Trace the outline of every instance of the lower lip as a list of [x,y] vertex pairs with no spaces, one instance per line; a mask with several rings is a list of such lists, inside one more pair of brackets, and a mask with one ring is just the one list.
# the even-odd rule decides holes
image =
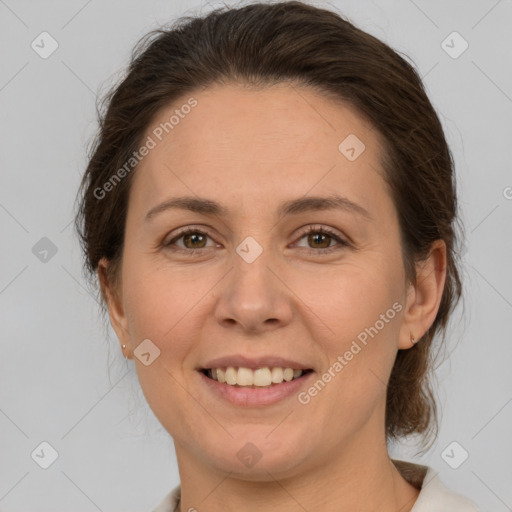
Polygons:
[[208,377],[200,371],[198,372],[204,383],[213,393],[222,398],[237,406],[267,406],[278,402],[298,393],[300,389],[309,381],[314,372],[310,372],[301,377],[288,382],[284,381],[282,383],[268,387],[254,388],[233,386],[219,382]]

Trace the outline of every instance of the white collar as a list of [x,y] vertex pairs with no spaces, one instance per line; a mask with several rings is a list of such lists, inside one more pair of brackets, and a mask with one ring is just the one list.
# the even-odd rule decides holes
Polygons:
[[[404,478],[412,485],[421,490],[411,512],[444,512],[449,509],[452,512],[480,512],[474,503],[462,495],[448,489],[438,476],[438,472],[432,468],[427,466],[399,460],[391,459]],[[152,512],[177,512],[181,493],[181,488],[178,484]]]

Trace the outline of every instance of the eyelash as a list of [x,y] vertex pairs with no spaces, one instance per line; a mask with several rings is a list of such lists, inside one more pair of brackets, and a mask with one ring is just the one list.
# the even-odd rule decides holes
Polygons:
[[[299,236],[299,240],[312,233],[314,233],[326,235],[338,242],[338,245],[322,249],[305,248],[310,254],[327,254],[341,249],[345,247],[349,247],[349,243],[344,240],[334,232],[327,228],[311,226],[307,230]],[[209,248],[187,249],[172,247],[174,243],[184,236],[190,234],[197,234],[211,238],[212,238],[207,231],[195,228],[186,228],[180,232],[168,242],[162,244],[163,247],[170,250],[187,254],[191,256],[200,255],[202,251]]]

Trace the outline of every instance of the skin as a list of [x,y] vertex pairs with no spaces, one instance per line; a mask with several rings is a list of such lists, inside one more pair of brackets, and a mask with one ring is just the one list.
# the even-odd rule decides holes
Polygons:
[[[126,355],[133,358],[143,392],[157,418],[174,439],[182,487],[181,510],[254,511],[272,502],[272,510],[288,511],[309,510],[405,512],[411,509],[419,491],[405,481],[389,459],[384,430],[386,387],[397,351],[412,348],[411,333],[418,341],[435,319],[445,280],[446,252],[444,242],[434,243],[429,259],[417,266],[418,286],[407,282],[402,259],[397,213],[381,171],[382,139],[356,111],[308,88],[282,83],[262,90],[226,83],[199,90],[159,112],[145,135],[193,96],[199,104],[143,159],[136,171],[130,194],[120,284],[109,283],[106,277],[107,260],[102,260],[98,271],[113,326]],[[305,406],[294,396],[268,407],[238,407],[213,396],[200,379],[196,368],[210,359],[231,354],[272,354],[305,362],[321,376],[365,328],[371,326],[397,301],[403,309]],[[368,210],[371,220],[351,211],[335,210],[314,211],[278,218],[275,211],[283,201],[312,195],[327,196],[335,191]],[[199,196],[220,202],[232,211],[228,218],[173,209],[145,221],[146,212],[163,201],[181,195]],[[161,246],[187,225],[209,233],[197,242],[183,237],[174,242],[176,247],[201,254],[194,257]],[[355,161],[349,161],[337,148],[348,134],[355,134],[367,147]],[[132,352],[147,337],[161,350],[160,356],[147,367]],[[251,235],[264,250],[254,262],[248,263],[235,252],[239,244]],[[261,460],[248,469],[236,454],[249,441],[261,452]],[[334,238],[308,238],[306,230],[310,225],[332,229],[350,245],[340,245]],[[337,250],[323,255],[321,249],[335,246]]]

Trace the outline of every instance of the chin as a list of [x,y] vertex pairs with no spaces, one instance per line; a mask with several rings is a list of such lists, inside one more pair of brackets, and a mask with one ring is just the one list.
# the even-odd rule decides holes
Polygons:
[[301,433],[296,431],[291,436],[283,425],[270,427],[261,425],[257,428],[250,428],[244,427],[243,432],[238,433],[231,427],[232,439],[227,434],[222,438],[216,437],[212,442],[205,444],[205,439],[199,442],[201,454],[199,455],[204,463],[215,468],[219,471],[236,475],[241,479],[253,481],[268,481],[270,477],[283,478],[293,475],[308,459],[307,455],[313,448],[310,444],[312,434],[305,431]]

